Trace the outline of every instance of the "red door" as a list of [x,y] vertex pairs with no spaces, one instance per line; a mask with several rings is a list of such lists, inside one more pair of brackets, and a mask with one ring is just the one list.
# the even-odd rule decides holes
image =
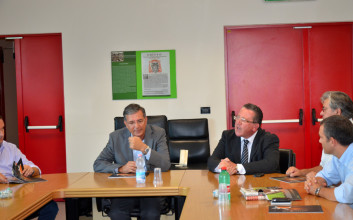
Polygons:
[[[280,148],[286,148],[293,149],[297,158],[297,167],[301,168],[315,166],[319,164],[321,156],[321,146],[318,142],[318,125],[312,125],[312,111],[315,107],[318,117],[321,110],[320,97],[325,90],[339,90],[352,94],[352,38],[351,34],[352,28],[351,23],[342,25],[315,25],[307,29],[296,29],[291,26],[279,26],[248,28],[225,28],[226,46],[227,95],[228,128],[231,128],[231,111],[238,111],[243,104],[251,102],[260,106],[264,113],[264,120],[275,120],[298,119],[300,108],[304,111],[303,124],[294,123],[263,124],[263,128],[277,134],[280,139]],[[338,72],[341,77],[337,77]]]
[[[310,94],[311,99],[310,104],[310,110],[315,109],[317,117],[321,118],[320,113],[322,106],[320,99],[321,95],[326,91],[341,91],[347,93],[352,98],[353,91],[352,66],[352,24],[339,24],[333,25],[328,24],[326,25],[315,26],[308,32],[309,50],[309,56],[310,64],[309,68],[310,78]],[[314,156],[312,158],[312,166],[319,164],[321,159],[322,147],[318,141],[319,139],[318,133],[319,127],[319,122],[314,125],[311,124],[311,131],[312,136],[311,140],[312,152],[313,155],[320,155],[320,157]]]
[[[298,119],[300,109],[304,109],[303,96],[303,75],[297,73],[302,71],[303,67],[302,50],[302,36],[300,31],[293,30],[290,26],[281,28],[260,28],[256,29],[252,28],[227,30],[226,34],[227,50],[227,92],[228,116],[233,111],[237,112],[243,105],[249,102],[258,105],[262,110],[264,114],[264,120],[294,119]],[[298,123],[290,123],[288,124],[262,124],[263,128],[277,134],[280,138],[280,144],[281,148],[289,148],[294,150],[297,155],[304,155],[304,128]],[[228,121],[228,128],[231,128],[231,118]],[[304,166],[303,161],[298,161],[298,165]],[[293,139],[290,137],[298,137]]]
[[[63,79],[61,34],[54,34],[50,35],[26,35],[21,39],[15,40],[16,67],[17,81],[17,88],[19,135],[19,146],[26,156],[41,168],[42,173],[55,173],[66,172],[65,126],[64,125],[65,118],[64,109]],[[49,129],[37,129],[37,126],[48,126],[55,127],[59,125],[59,118],[61,118],[61,128]]]

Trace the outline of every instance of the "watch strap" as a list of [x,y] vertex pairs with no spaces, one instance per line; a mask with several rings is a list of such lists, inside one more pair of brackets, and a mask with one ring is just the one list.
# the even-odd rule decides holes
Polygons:
[[315,191],[315,196],[319,196],[319,193],[321,189],[321,187],[318,187]]
[[150,149],[148,145],[143,152],[144,156],[145,155],[149,152]]

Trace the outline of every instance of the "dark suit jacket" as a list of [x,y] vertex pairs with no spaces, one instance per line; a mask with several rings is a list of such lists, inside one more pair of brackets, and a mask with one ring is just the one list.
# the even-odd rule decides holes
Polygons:
[[[129,143],[128,138],[132,135],[126,127],[112,132],[109,136],[109,140],[106,146],[102,151],[95,161],[93,166],[95,172],[114,173],[116,169],[124,165],[129,161],[133,161],[133,150],[129,148]],[[150,158],[146,163],[147,170],[151,171],[156,167],[160,167],[162,171],[167,171],[170,167],[170,161],[168,148],[167,144],[166,135],[164,129],[156,126],[147,124],[146,129],[144,143],[148,145],[151,149],[151,153]]]
[[[259,128],[254,140],[252,147],[250,158],[250,162],[244,165],[243,165],[246,171],[246,174],[263,173],[271,173],[280,172],[279,167],[279,140],[277,136]],[[214,169],[217,167],[221,160],[228,157],[231,161],[237,164],[241,164],[241,138],[236,135],[234,129],[223,131],[222,136],[217,146],[212,155],[208,160],[208,167],[210,171],[214,172]]]

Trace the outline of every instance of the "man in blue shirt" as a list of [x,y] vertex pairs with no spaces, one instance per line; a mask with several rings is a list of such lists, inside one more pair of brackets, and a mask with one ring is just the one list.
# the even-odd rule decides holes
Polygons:
[[[321,97],[322,106],[322,110],[320,113],[323,119],[333,115],[341,115],[351,120],[352,124],[353,112],[353,102],[351,98],[345,93],[340,91],[326,91]],[[299,169],[293,166],[288,168],[286,174],[291,177],[299,176],[303,176],[307,175],[312,177],[316,175],[320,171],[322,170],[324,166],[330,162],[332,158],[332,155],[326,154],[323,149],[322,154],[321,161],[319,165],[312,168],[303,169]]]
[[[24,168],[21,172],[25,177],[29,177],[39,175],[41,174],[40,168],[33,163],[34,162],[29,161],[26,157],[15,145],[8,142],[4,141],[5,129],[5,123],[0,114],[0,183],[7,184],[13,177],[12,171],[13,161],[18,162],[20,158],[22,159],[23,167]],[[58,208],[57,204],[53,201],[51,201],[27,218],[38,217],[39,220],[48,220],[52,219],[54,220],[58,212]]]
[[[322,121],[319,131],[320,140],[319,140],[326,154],[334,155],[331,161],[314,177],[308,178],[304,187],[308,193],[325,198],[329,200],[336,201],[343,203],[353,203],[353,125],[350,120],[342,116],[336,115],[327,118]],[[341,184],[337,187],[326,187],[337,184]]]

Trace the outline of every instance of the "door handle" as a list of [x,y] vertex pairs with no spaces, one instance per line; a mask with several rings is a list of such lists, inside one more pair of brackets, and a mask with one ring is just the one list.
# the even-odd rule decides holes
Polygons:
[[312,111],[312,124],[315,125],[317,121],[318,122],[321,122],[323,119],[320,118],[319,120],[316,116],[316,109],[313,108]]
[[[299,118],[297,119],[290,119],[274,120],[263,120],[262,123],[265,124],[270,124],[287,123],[299,123],[299,125],[302,125],[303,123],[303,109],[299,109]],[[235,124],[235,113],[236,112],[232,111],[232,125],[234,128]]]
[[234,129],[235,125],[235,112],[233,111],[231,112],[232,118],[231,116],[232,120],[232,126]]
[[29,130],[42,129],[59,129],[61,133],[63,129],[62,126],[62,116],[59,116],[58,121],[58,125],[54,125],[38,126],[29,126],[29,120],[28,116],[25,116],[25,126],[26,132],[29,132]]

